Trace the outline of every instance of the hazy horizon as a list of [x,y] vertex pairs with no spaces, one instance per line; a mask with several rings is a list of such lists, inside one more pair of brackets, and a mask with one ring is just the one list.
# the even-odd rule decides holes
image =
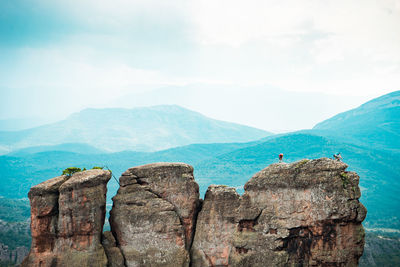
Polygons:
[[[357,107],[371,99],[365,101],[361,101],[355,97],[347,99],[341,103],[342,110],[337,109],[334,102],[327,103],[327,99],[332,96],[321,94],[317,94],[318,98],[321,102],[313,103],[298,102],[297,100],[287,100],[285,103],[273,101],[279,98],[283,98],[287,94],[293,94],[290,92],[284,92],[284,94],[276,95],[270,100],[270,104],[266,110],[271,111],[269,114],[260,113],[253,109],[253,113],[262,116],[253,116],[247,112],[243,114],[240,110],[235,112],[234,107],[235,103],[228,104],[229,109],[223,112],[213,109],[210,110],[210,106],[203,108],[200,101],[195,97],[189,101],[184,97],[179,101],[173,96],[168,99],[165,97],[158,101],[149,100],[145,98],[152,98],[152,94],[141,95],[142,104],[137,104],[137,101],[132,101],[136,104],[131,104],[131,99],[137,99],[137,96],[129,95],[115,99],[103,105],[89,105],[67,113],[49,116],[35,117],[34,116],[28,117],[0,118],[0,122],[5,126],[10,123],[10,130],[21,130],[52,123],[66,119],[74,113],[78,113],[86,109],[122,108],[124,109],[147,108],[164,105],[176,105],[202,114],[210,118],[230,122],[246,125],[268,131],[274,133],[283,133],[306,129],[310,129],[318,123],[340,113]],[[297,102],[298,108],[305,106],[301,113],[295,113],[291,114],[292,110],[287,110],[287,106],[291,104],[293,101]],[[308,98],[306,94],[294,93],[304,99]],[[282,105],[281,112],[273,111],[278,109]],[[264,116],[269,118],[266,120],[259,119]],[[316,108],[320,108],[320,112],[315,112]],[[310,116],[304,118],[304,113]],[[282,128],[272,128],[277,125]],[[193,93],[186,96],[191,96],[197,94]],[[311,102],[316,100],[312,97]],[[290,127],[284,128],[285,124]],[[218,101],[217,97],[214,101]]]
[[29,119],[48,122],[62,119],[85,108],[126,107],[149,106],[161,104],[175,104],[194,110],[212,118],[239,123],[274,132],[283,132],[310,128],[319,122],[341,112],[354,108],[371,99],[400,89],[400,2],[396,0],[371,1],[266,1],[187,1],[175,0],[166,2],[137,0],[98,1],[56,1],[40,0],[33,2],[4,0],[0,4],[0,119]]

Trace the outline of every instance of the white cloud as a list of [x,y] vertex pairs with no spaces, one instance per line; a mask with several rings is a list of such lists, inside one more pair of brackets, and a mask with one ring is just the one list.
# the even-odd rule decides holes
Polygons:
[[[281,88],[298,91],[319,91],[338,94],[362,95],[366,93],[376,95],[400,88],[400,44],[400,0],[317,0],[295,1],[285,0],[277,1],[251,0],[247,1],[231,0],[202,0],[192,2],[191,15],[196,26],[196,39],[205,46],[234,47],[239,55],[244,48],[256,43],[264,48],[259,50],[260,61],[264,60],[265,75],[250,79],[254,82],[273,84]],[[257,72],[255,64],[242,71],[244,77],[240,77],[242,83],[246,81],[246,72]],[[275,65],[272,71],[269,65]],[[237,74],[232,80],[238,80]]]
[[374,46],[381,45],[399,49],[400,35],[400,1],[396,0],[327,0],[323,1],[319,0],[294,1],[288,0],[251,0],[247,1],[233,0],[223,0],[217,1],[209,0],[191,1],[191,16],[197,28],[197,39],[204,44],[223,44],[237,46],[256,40],[262,40],[286,38],[291,35],[296,42],[296,36],[320,32],[339,37],[344,45],[351,45],[351,49],[355,45],[371,46],[371,41]]
[[[52,34],[41,36],[41,44],[36,46],[23,45],[14,49],[15,57],[6,64],[0,65],[3,71],[0,85],[11,88],[36,88],[40,94],[56,98],[58,93],[67,92],[72,96],[79,96],[80,106],[103,103],[110,97],[122,96],[129,91],[144,91],[166,85],[184,85],[195,83],[230,85],[234,88],[268,84],[285,90],[361,96],[376,96],[391,91],[400,89],[400,0],[305,0],[301,1],[277,0],[173,0],[169,1],[147,0],[118,0],[114,1],[98,0],[63,0],[59,1],[41,0],[37,8],[61,18],[58,23],[65,26],[54,41]],[[232,102],[239,101],[243,98],[231,93]],[[227,93],[216,86],[221,96]],[[265,93],[264,98],[272,92]],[[211,98],[212,94],[203,98]]]

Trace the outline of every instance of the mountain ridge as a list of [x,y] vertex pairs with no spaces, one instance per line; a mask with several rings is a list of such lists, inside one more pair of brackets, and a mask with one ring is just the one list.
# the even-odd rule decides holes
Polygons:
[[161,106],[126,109],[117,108],[103,109],[85,109],[80,112],[71,115],[62,121],[25,130],[9,132],[0,132],[0,149],[5,150],[14,150],[32,146],[42,146],[57,145],[65,143],[85,143],[98,149],[113,152],[125,150],[142,151],[154,151],[196,143],[218,143],[245,142],[259,139],[272,134],[270,132],[243,125],[211,119],[199,113],[174,105],[161,105]]
[[[393,107],[392,100],[396,100],[397,94],[390,94],[368,102],[367,109],[373,109],[373,105],[381,103],[378,110],[388,112],[388,116],[381,112],[372,113],[372,119],[363,121],[367,127],[362,124],[350,124],[350,130],[346,130],[344,135],[334,129],[312,129],[269,136],[253,141],[245,143],[226,143],[192,144],[154,152],[144,152],[126,151],[86,155],[81,151],[42,151],[37,153],[9,156],[11,155],[0,156],[0,190],[0,194],[10,198],[25,197],[29,187],[43,181],[47,178],[60,175],[62,170],[71,166],[91,168],[95,166],[108,166],[117,178],[129,166],[161,161],[180,162],[186,162],[194,166],[201,193],[204,194],[207,185],[213,183],[222,183],[236,188],[238,192],[243,192],[243,184],[250,175],[258,171],[266,165],[277,162],[278,153],[284,153],[284,161],[289,163],[305,158],[331,157],[334,153],[341,152],[344,161],[350,165],[352,170],[357,172],[360,176],[360,186],[362,193],[361,201],[365,204],[369,212],[364,224],[368,228],[400,229],[399,219],[400,215],[398,211],[400,190],[399,178],[400,168],[400,153],[398,149],[391,148],[392,139],[381,143],[388,131],[382,131],[368,135],[369,130],[375,130],[376,125],[396,122],[399,118],[394,115],[390,116]],[[376,252],[375,255],[364,256],[364,266],[373,266],[373,262],[378,263],[383,261]],[[109,183],[109,196],[114,195],[118,188],[118,184],[112,179]],[[393,246],[384,252],[390,255],[398,255],[397,247]],[[395,124],[391,124],[394,134],[398,133],[400,128]],[[377,236],[372,242],[385,242]],[[369,248],[370,252],[375,249],[375,245]],[[381,251],[386,243],[381,243]],[[391,262],[399,262],[394,258]],[[362,138],[358,138],[360,133]]]
[[376,149],[386,149],[400,151],[400,91],[396,91],[371,100],[362,105],[357,108],[341,113],[315,125],[311,131],[318,134],[332,137],[344,141],[366,146],[372,146]]

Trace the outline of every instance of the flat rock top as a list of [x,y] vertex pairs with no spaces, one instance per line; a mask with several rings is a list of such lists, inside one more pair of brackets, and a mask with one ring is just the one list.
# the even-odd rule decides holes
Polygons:
[[213,184],[209,186],[207,190],[207,193],[218,194],[223,194],[227,193],[232,194],[237,194],[236,189],[234,187],[230,187],[225,185],[215,185]]
[[146,178],[146,182],[149,183],[156,180],[159,182],[165,179],[178,178],[178,180],[183,179],[181,178],[192,180],[194,183],[193,171],[193,167],[187,164],[183,163],[175,163],[159,162],[130,168],[121,175],[120,180],[120,186],[124,187],[125,186],[131,184],[137,183],[137,179]]
[[37,185],[32,187],[29,192],[29,195],[41,195],[46,194],[57,193],[60,187],[63,183],[69,179],[69,177],[65,175],[60,176],[50,179],[45,181]]
[[294,188],[311,186],[315,184],[326,183],[330,183],[333,176],[345,171],[348,165],[342,162],[327,158],[321,158],[312,160],[304,159],[290,164],[284,163],[280,163],[272,164],[254,175],[245,185],[245,190],[262,189],[274,187],[282,187],[286,188],[289,187]]
[[235,188],[227,186],[228,185],[220,185],[212,184],[209,186],[209,190],[216,191],[220,191],[220,190],[224,191],[229,190],[227,191],[234,190],[235,190]]
[[88,170],[76,173],[60,186],[60,191],[66,190],[70,188],[81,187],[88,187],[95,186],[100,184],[107,183],[109,179],[110,181],[111,176],[111,172],[107,170],[93,169],[92,170]]
[[121,175],[125,176],[130,175],[134,175],[138,177],[146,177],[161,172],[167,172],[170,170],[174,170],[174,171],[178,170],[182,173],[192,173],[193,171],[193,167],[187,164],[183,163],[174,163],[164,162],[160,162],[158,163],[154,163],[130,168]]

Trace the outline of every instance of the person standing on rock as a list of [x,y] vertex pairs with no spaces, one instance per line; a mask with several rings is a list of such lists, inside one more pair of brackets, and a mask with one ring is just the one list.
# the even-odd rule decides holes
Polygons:
[[283,153],[280,153],[279,156],[279,163],[282,163],[283,157]]
[[333,155],[335,160],[340,161],[342,161],[342,157],[340,152],[338,153]]

